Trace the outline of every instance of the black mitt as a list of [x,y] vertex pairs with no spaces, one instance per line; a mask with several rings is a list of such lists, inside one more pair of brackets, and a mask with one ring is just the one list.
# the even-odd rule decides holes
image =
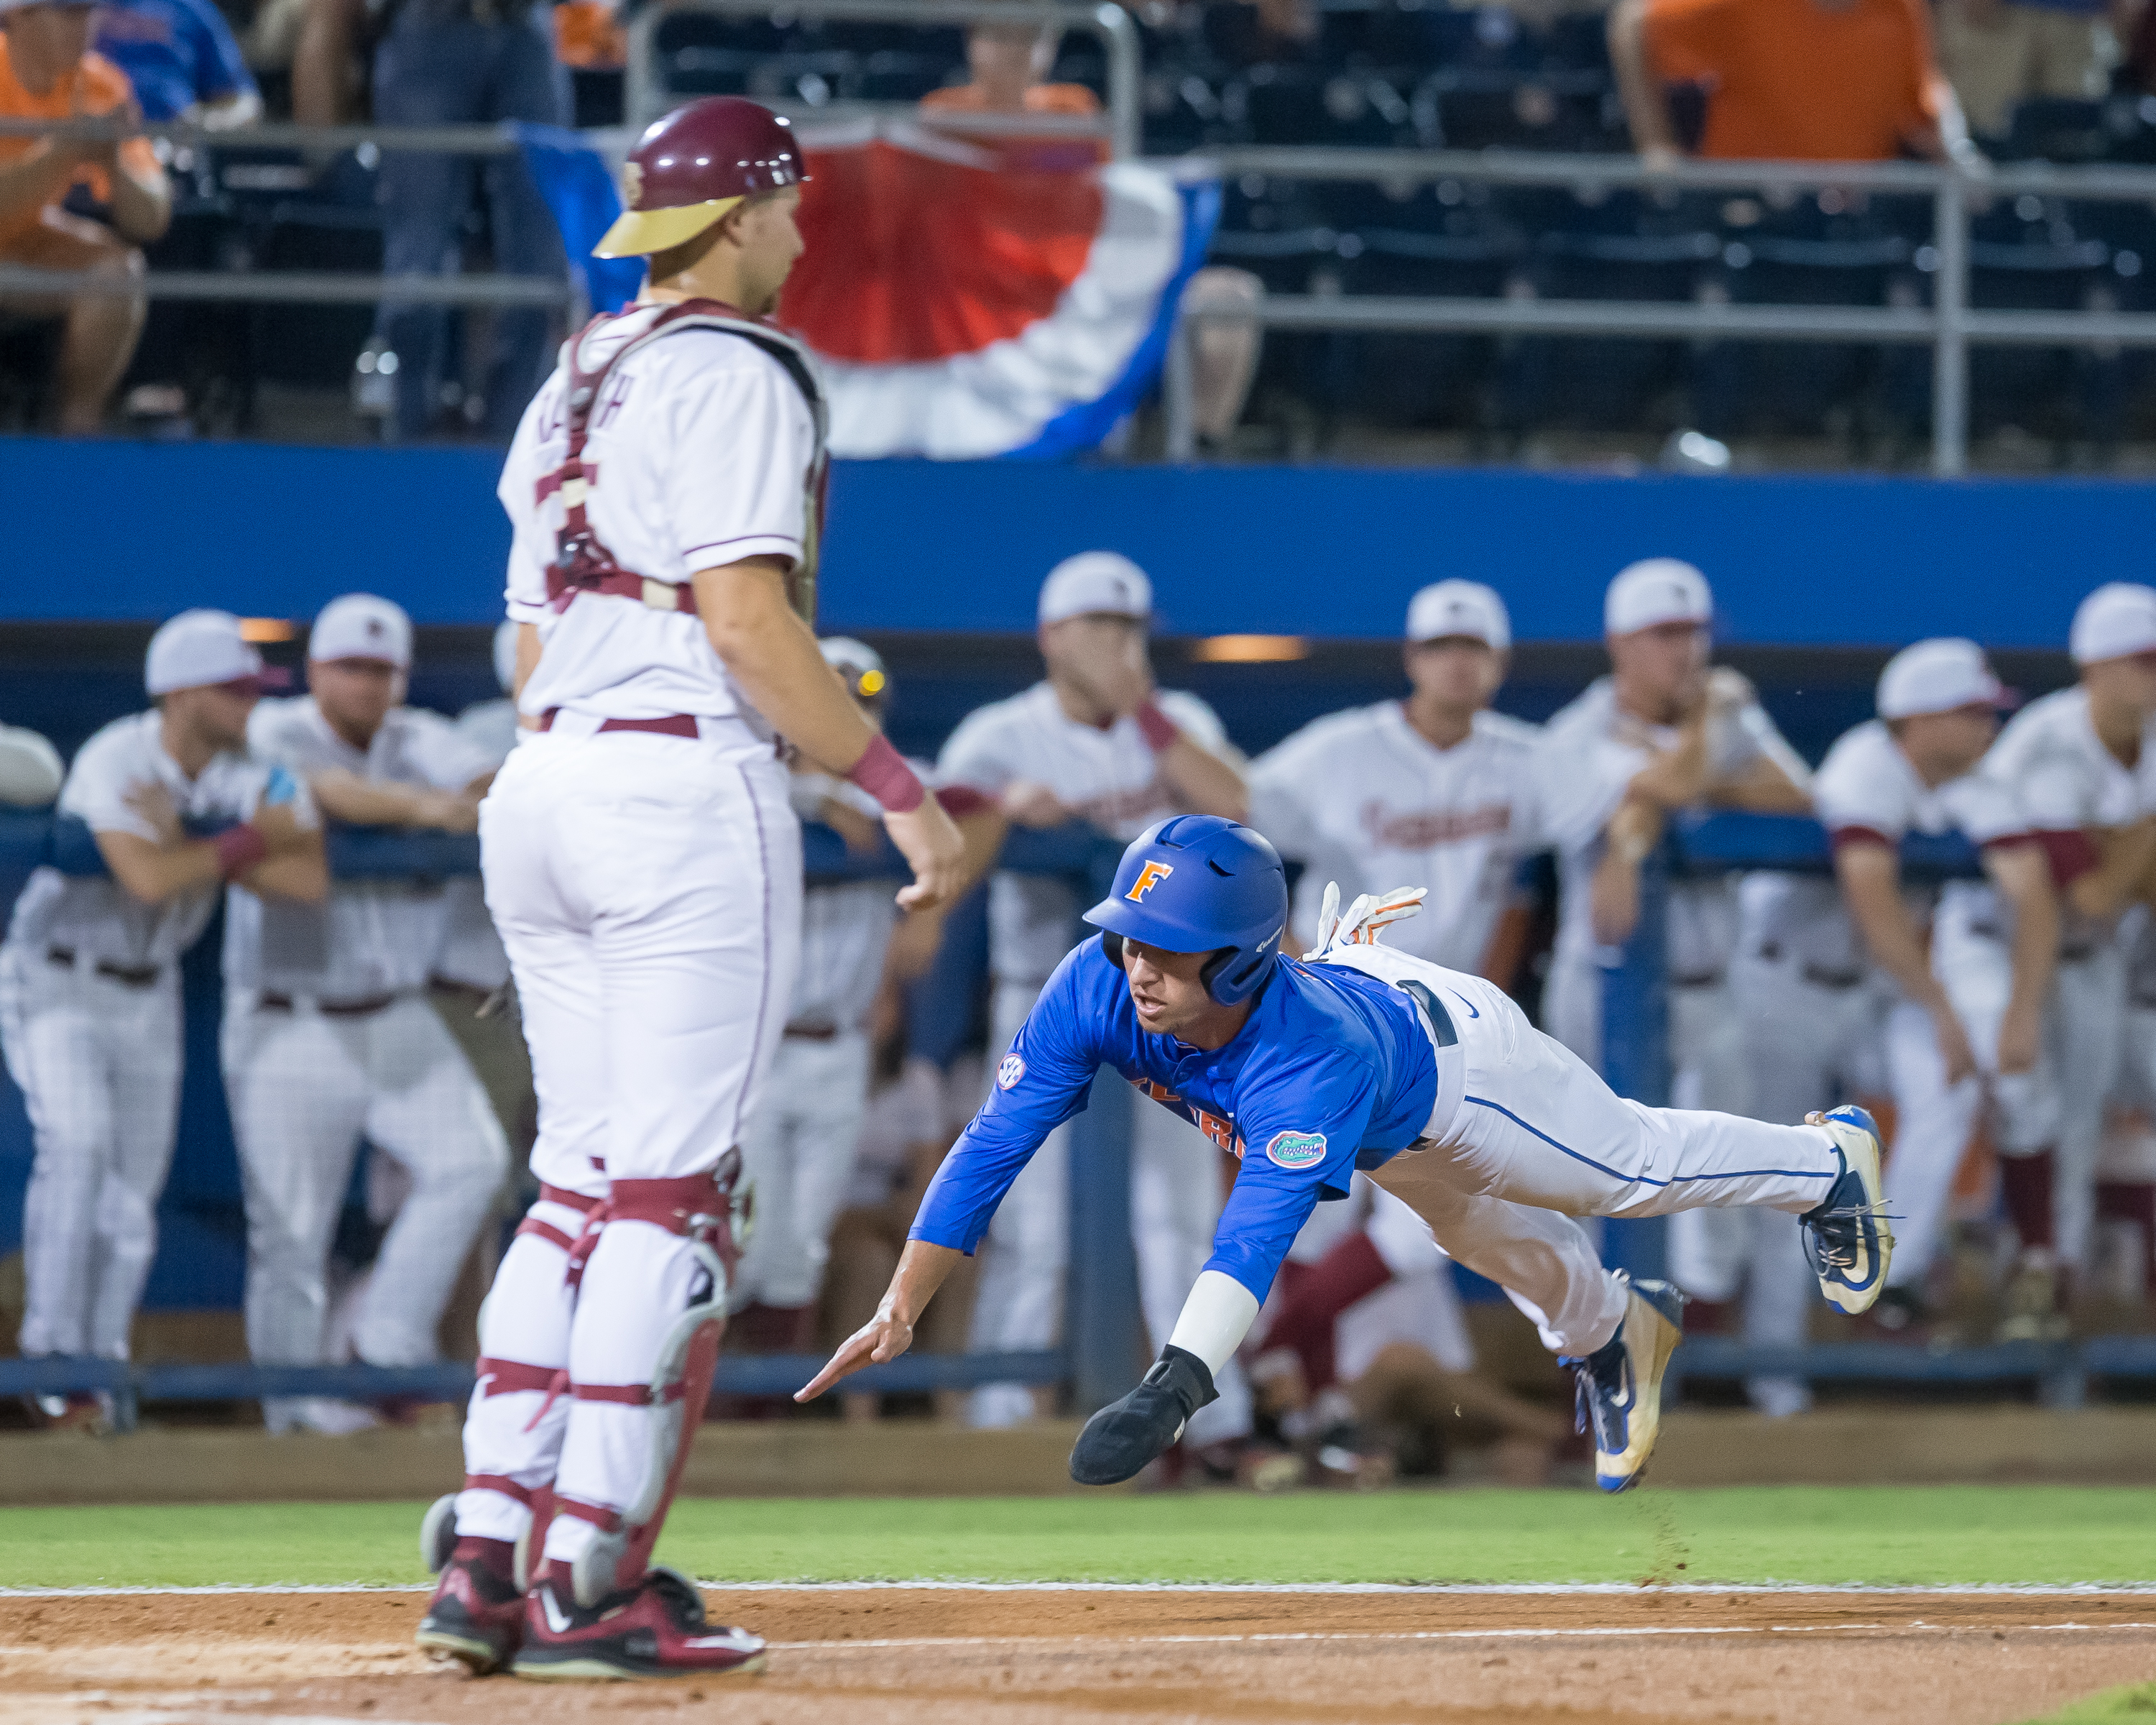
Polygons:
[[1210,1370],[1199,1356],[1170,1345],[1130,1394],[1093,1414],[1083,1429],[1069,1460],[1073,1481],[1088,1485],[1110,1485],[1129,1480],[1177,1441],[1192,1413],[1218,1399]]

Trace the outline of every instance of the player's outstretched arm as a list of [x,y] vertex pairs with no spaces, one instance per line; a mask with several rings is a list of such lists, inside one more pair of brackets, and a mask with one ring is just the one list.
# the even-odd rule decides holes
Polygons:
[[762,555],[698,572],[692,578],[699,613],[713,649],[757,711],[811,761],[869,789],[885,809],[886,829],[914,872],[914,882],[897,896],[909,910],[948,901],[957,886],[965,845],[953,822],[855,706],[823,658],[814,635],[787,600],[785,560]]
[[889,1288],[870,1321],[841,1344],[817,1377],[794,1395],[798,1404],[813,1400],[837,1382],[870,1364],[887,1363],[905,1353],[911,1346],[915,1326],[930,1299],[964,1254],[957,1250],[919,1240],[908,1240]]

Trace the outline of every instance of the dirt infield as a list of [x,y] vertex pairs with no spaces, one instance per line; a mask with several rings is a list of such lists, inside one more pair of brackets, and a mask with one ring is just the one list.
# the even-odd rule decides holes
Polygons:
[[1844,1593],[1315,1593],[889,1588],[707,1591],[714,1619],[754,1626],[774,1643],[765,1675],[716,1681],[544,1688],[433,1670],[409,1645],[424,1599],[419,1593],[160,1594],[0,1598],[0,1724],[193,1725],[213,1720],[367,1721],[372,1725],[649,1718],[747,1725],[1098,1725],[1101,1720],[1462,1725],[1650,1725],[1650,1722],[1789,1722],[1789,1725],[2009,1725],[2107,1686],[2156,1679],[2156,1595]]

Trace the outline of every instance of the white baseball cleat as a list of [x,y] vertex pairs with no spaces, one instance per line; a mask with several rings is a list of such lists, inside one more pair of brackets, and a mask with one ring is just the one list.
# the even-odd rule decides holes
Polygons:
[[1594,1432],[1597,1485],[1604,1491],[1617,1492],[1634,1486],[1643,1475],[1658,1436],[1661,1382],[1670,1359],[1681,1339],[1682,1293],[1665,1281],[1629,1281],[1627,1310],[1611,1340],[1589,1356],[1559,1358],[1575,1372],[1578,1430]]
[[1825,1298],[1837,1309],[1852,1317],[1870,1309],[1883,1291],[1894,1242],[1887,1216],[1881,1143],[1874,1118],[1861,1106],[1845,1105],[1825,1113],[1808,1115],[1806,1123],[1824,1128],[1832,1138],[1843,1168],[1823,1203],[1799,1218],[1809,1234],[1808,1245]]

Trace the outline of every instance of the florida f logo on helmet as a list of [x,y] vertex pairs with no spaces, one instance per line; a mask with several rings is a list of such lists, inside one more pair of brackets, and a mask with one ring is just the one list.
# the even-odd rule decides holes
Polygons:
[[1174,872],[1174,865],[1148,859],[1144,864],[1136,880],[1125,896],[1131,901],[1142,903],[1151,891]]

